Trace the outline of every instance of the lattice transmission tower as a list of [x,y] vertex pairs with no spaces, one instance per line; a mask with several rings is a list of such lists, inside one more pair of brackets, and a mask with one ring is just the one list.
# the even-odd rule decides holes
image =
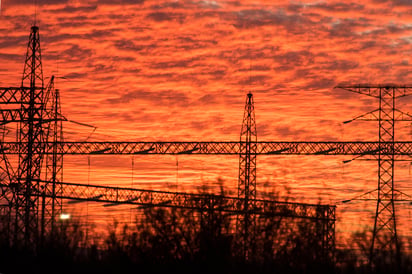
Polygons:
[[21,108],[18,132],[18,141],[20,145],[19,152],[18,177],[18,183],[16,191],[15,210],[16,221],[15,222],[15,237],[23,233],[25,243],[30,245],[30,240],[38,238],[38,211],[39,201],[38,196],[34,195],[38,189],[37,185],[41,178],[40,177],[44,150],[43,146],[45,138],[43,121],[44,101],[44,89],[40,42],[39,29],[37,26],[33,26],[30,33],[21,85]]
[[[1,125],[5,126],[10,123],[17,123],[17,137],[18,165],[16,171],[12,171],[11,165],[5,153],[9,149],[2,140],[3,152],[2,158],[8,174],[8,188],[12,194],[12,198],[8,203],[13,206],[8,215],[13,219],[13,240],[15,244],[23,244],[27,247],[35,247],[47,230],[52,232],[54,228],[54,221],[61,207],[59,200],[54,198],[49,198],[42,194],[50,187],[54,193],[59,191],[54,183],[59,180],[62,169],[62,156],[59,152],[61,148],[62,134],[59,95],[54,88],[54,77],[51,77],[50,81],[46,87],[44,85],[39,30],[38,26],[31,26],[22,79],[20,87],[12,87],[3,89],[1,96],[1,104],[5,106],[1,110]],[[41,180],[49,183],[40,187]]]
[[[45,155],[46,164],[45,168],[44,185],[40,188],[42,200],[42,206],[41,235],[44,236],[48,232],[52,234],[55,232],[56,224],[56,219],[60,217],[63,209],[62,199],[57,197],[61,194],[63,190],[61,183],[63,180],[63,153],[61,144],[64,140],[63,135],[63,121],[66,119],[62,116],[59,90],[54,88],[54,82],[52,80],[53,87],[48,91],[54,91],[47,95],[45,99],[48,99],[47,105],[50,105],[51,112],[46,114],[49,121],[47,129],[47,139],[45,149]],[[51,197],[46,196],[46,193],[52,193]]]
[[237,234],[241,243],[243,244],[242,250],[244,258],[248,259],[254,251],[254,239],[256,223],[256,216],[248,211],[252,210],[255,206],[256,196],[256,160],[257,138],[256,121],[255,116],[253,95],[250,91],[246,97],[246,101],[241,129],[240,140],[239,163],[238,194],[238,198],[244,199],[243,204],[243,214],[237,216]]
[[[401,192],[397,190],[394,181],[394,167],[396,159],[395,122],[400,121],[412,121],[411,116],[401,111],[396,108],[396,99],[402,97],[412,94],[412,87],[408,86],[386,85],[357,85],[353,86],[338,86],[338,88],[365,95],[379,99],[379,108],[360,116],[354,119],[370,121],[378,121],[379,125],[379,138],[376,158],[378,162],[378,186],[375,192],[368,192],[368,195],[373,197],[377,201],[374,221],[374,225],[370,249],[369,262],[373,268],[378,262],[387,261],[387,263],[400,265],[400,244],[398,239],[395,202],[397,201]],[[389,252],[389,255],[379,256],[384,251]]]

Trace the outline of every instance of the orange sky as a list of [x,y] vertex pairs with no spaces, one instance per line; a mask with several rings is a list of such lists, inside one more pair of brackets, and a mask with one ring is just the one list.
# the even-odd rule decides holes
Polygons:
[[[251,0],[201,1],[96,0],[92,1],[64,0],[37,0],[37,23],[40,28],[44,77],[58,76],[56,86],[61,92],[63,114],[70,119],[98,127],[88,140],[162,141],[238,141],[246,91],[254,92],[258,137],[260,141],[334,141],[377,140],[377,124],[370,122],[354,122],[343,126],[342,122],[378,107],[377,101],[360,95],[332,89],[339,83],[411,83],[412,5],[409,0],[327,1],[255,1]],[[237,157],[195,156],[134,156],[134,170],[131,157],[91,156],[90,174],[87,156],[66,156],[65,180],[72,182],[136,186],[159,189],[169,188],[192,192],[202,182],[214,190],[219,177],[230,191],[236,191],[238,161]],[[258,164],[258,193],[274,188],[297,201],[318,201],[336,203],[377,187],[377,162],[355,161],[345,165],[341,162],[349,157],[294,157],[259,157]],[[29,32],[34,17],[33,0],[2,0],[0,17],[0,86],[19,86]],[[411,195],[410,162],[397,163],[396,179],[399,189]],[[72,124],[65,124],[65,139],[75,141],[86,140],[93,130]],[[355,204],[342,206],[339,214],[364,210],[369,218],[373,215],[374,205]],[[410,124],[400,122],[396,139],[410,140]],[[352,219],[340,217],[338,230],[347,230],[344,224],[353,226],[356,215]],[[402,206],[402,223],[411,222],[411,207]],[[408,113],[412,97],[399,101],[399,108]],[[362,229],[373,224],[369,220],[355,229]]]

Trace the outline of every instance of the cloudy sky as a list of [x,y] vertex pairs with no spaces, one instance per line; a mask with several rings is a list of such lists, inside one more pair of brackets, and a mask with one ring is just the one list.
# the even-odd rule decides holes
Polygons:
[[[223,1],[109,0],[38,0],[36,9],[32,0],[2,0],[0,18],[0,86],[19,86],[30,27],[35,20],[40,29],[45,83],[52,74],[57,77],[56,86],[61,92],[63,114],[71,120],[95,126],[97,130],[70,123],[65,125],[65,136],[67,140],[182,141],[238,141],[246,93],[251,90],[254,95],[259,140],[276,141],[377,140],[377,124],[372,122],[356,122],[343,125],[344,121],[377,108],[377,101],[360,95],[334,89],[339,83],[387,83],[410,84],[412,56],[412,4],[411,0],[319,1],[281,1],[227,0]],[[135,158],[115,157],[102,159],[96,156],[89,161],[85,158],[67,159],[66,178],[70,181],[83,181],[90,177],[100,184],[117,184],[120,178],[124,184],[140,184],[161,189],[166,181],[180,190],[191,191],[195,180],[214,185],[219,177],[229,189],[236,189],[238,159],[234,158],[152,156]],[[297,158],[283,156],[278,158],[262,157],[258,162],[258,191],[275,188],[301,201],[310,197],[333,203],[376,188],[376,162],[354,161],[347,165],[342,164],[343,157],[309,157]],[[411,193],[409,163],[398,163],[397,168],[399,189]],[[411,132],[410,125],[399,123],[398,139],[408,140]],[[374,207],[362,205],[341,209],[353,212],[363,208],[371,215]],[[407,113],[412,99],[399,101],[399,107]],[[411,221],[410,210],[402,214]],[[101,173],[102,168],[113,173]]]

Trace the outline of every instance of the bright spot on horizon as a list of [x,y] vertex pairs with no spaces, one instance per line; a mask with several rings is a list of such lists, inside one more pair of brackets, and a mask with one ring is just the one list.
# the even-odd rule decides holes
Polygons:
[[70,214],[62,213],[60,216],[60,220],[66,220],[70,219]]

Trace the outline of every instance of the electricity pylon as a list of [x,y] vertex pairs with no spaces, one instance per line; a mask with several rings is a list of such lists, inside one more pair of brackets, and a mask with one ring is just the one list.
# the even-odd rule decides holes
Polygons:
[[254,240],[256,224],[256,214],[249,214],[255,208],[256,194],[256,160],[257,138],[256,124],[254,108],[253,94],[249,92],[246,97],[246,101],[240,137],[239,166],[238,193],[238,198],[244,199],[243,202],[243,214],[237,216],[237,224],[236,228],[240,243],[244,246],[242,246],[243,257],[248,260],[254,252]]
[[[47,139],[46,143],[51,145],[44,148],[46,153],[49,148],[48,154],[44,155],[46,161],[45,178],[45,183],[40,190],[42,193],[42,206],[41,235],[44,236],[46,232],[54,233],[57,218],[62,214],[62,200],[56,197],[62,192],[62,187],[59,183],[63,181],[63,159],[62,146],[59,144],[64,141],[63,136],[63,119],[61,113],[60,95],[58,89],[54,89],[54,81],[50,81],[53,83],[53,87],[49,89],[51,92],[45,97],[51,101],[46,104],[51,106],[51,111],[46,113],[46,117],[49,121],[47,129]],[[51,197],[46,197],[45,192],[52,193]]]
[[[412,86],[382,85],[357,85],[355,86],[338,86],[338,88],[365,95],[379,99],[379,108],[360,116],[354,119],[370,121],[378,121],[379,125],[379,138],[377,150],[378,170],[378,186],[375,195],[377,203],[370,249],[369,262],[372,267],[376,266],[378,259],[382,264],[382,260],[388,260],[388,263],[400,265],[400,248],[396,226],[396,214],[395,203],[398,194],[394,182],[394,168],[396,152],[395,133],[395,121],[411,121],[412,117],[395,108],[395,103],[397,98],[406,96],[412,94]],[[379,253],[389,251],[390,256],[378,257]]]
[[[39,183],[43,177],[41,175],[45,156],[58,157],[59,153],[52,153],[60,149],[60,134],[57,129],[62,120],[57,111],[59,103],[58,96],[54,88],[54,77],[52,77],[48,85],[44,87],[41,53],[39,28],[32,25],[29,38],[22,79],[21,86],[2,89],[0,104],[5,107],[0,110],[1,117],[0,122],[2,126],[12,123],[17,123],[17,142],[18,166],[16,172],[8,171],[9,177],[8,187],[12,193],[12,203],[13,209],[8,212],[14,220],[13,225],[14,235],[13,239],[15,243],[22,243],[27,247],[35,247],[40,235],[44,235],[45,228],[53,230],[53,219],[49,215],[54,215],[56,200],[51,200],[52,207],[49,207],[46,198],[41,199],[39,195],[44,189],[39,188]],[[47,159],[47,171],[54,173],[51,177],[55,178],[61,171],[58,163],[62,161],[60,157],[56,159]],[[2,153],[6,169],[11,171],[5,152],[8,148],[5,144],[3,135],[2,142]],[[45,222],[51,222],[52,226],[46,226]]]
[[15,238],[22,234],[24,235],[24,241],[26,245],[31,245],[31,240],[38,238],[38,211],[39,201],[38,197],[34,195],[38,190],[38,183],[40,179],[41,168],[43,159],[43,146],[45,138],[44,133],[43,117],[44,105],[44,89],[39,30],[38,26],[32,26],[27,49],[27,50],[21,86],[21,108],[18,132],[19,151],[18,180],[15,203]]

